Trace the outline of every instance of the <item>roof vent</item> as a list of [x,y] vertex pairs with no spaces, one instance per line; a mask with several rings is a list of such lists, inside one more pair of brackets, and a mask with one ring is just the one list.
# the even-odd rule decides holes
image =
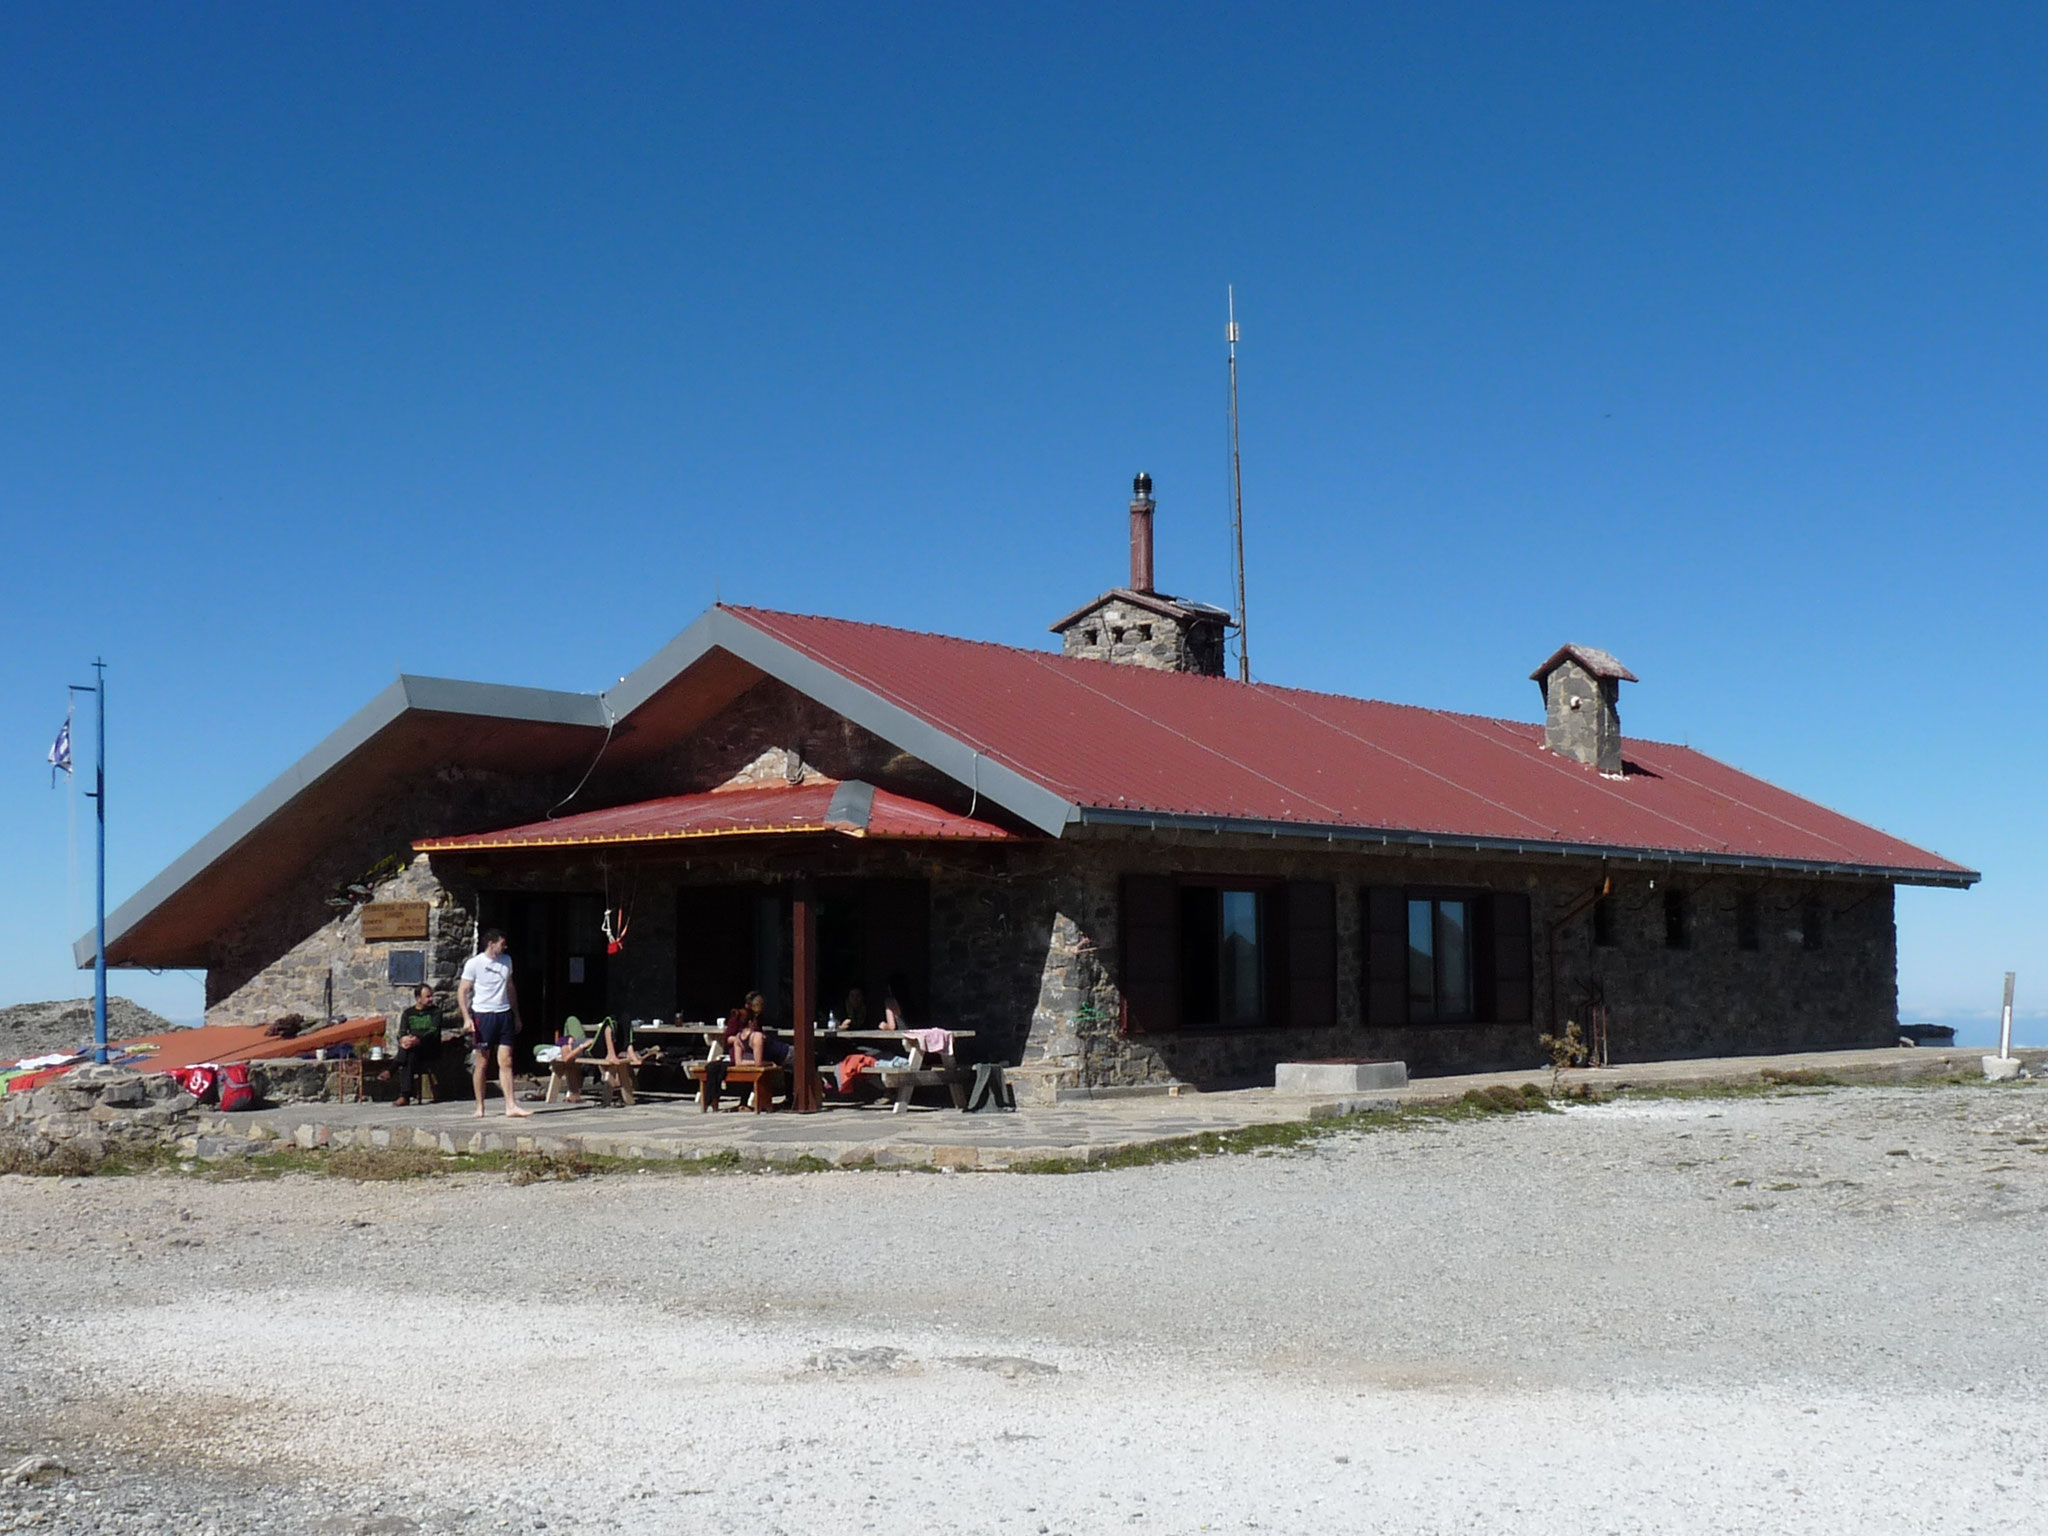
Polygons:
[[1625,772],[1618,707],[1619,684],[1639,680],[1611,654],[1595,648],[1565,644],[1531,674],[1545,698],[1545,745],[1548,750],[1598,769],[1603,775],[1620,776]]

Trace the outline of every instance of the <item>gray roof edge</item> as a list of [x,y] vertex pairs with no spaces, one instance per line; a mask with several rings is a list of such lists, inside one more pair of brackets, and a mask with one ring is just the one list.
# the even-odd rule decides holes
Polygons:
[[1723,853],[1458,834],[1336,824],[1306,823],[1084,806],[1077,809],[1077,820],[1088,825],[1151,829],[1166,828],[1343,843],[1364,843],[1395,847],[1438,847],[1479,851],[1586,857],[1794,874],[1849,876],[1880,879],[1896,884],[1965,889],[1981,880],[1981,873],[1971,870],[1943,871],[1910,866],[1884,866]]
[[623,720],[714,647],[717,621],[733,622],[730,615],[713,606],[602,696],[617,719]]
[[[403,674],[324,739],[264,787],[107,916],[107,942],[110,947],[150,913],[259,828],[303,790],[322,777],[409,710],[589,726],[602,730],[606,723],[601,696]],[[94,934],[89,931],[74,942],[74,960],[81,969],[92,964],[95,952]]]
[[723,649],[923,761],[1040,830],[1056,837],[1076,817],[1073,804],[1034,780],[989,758],[945,731],[730,612],[714,606],[606,696],[621,721],[711,649]]
[[605,728],[609,722],[606,696],[502,684],[491,684],[416,675],[400,675],[410,708],[427,712],[472,715],[484,717]]

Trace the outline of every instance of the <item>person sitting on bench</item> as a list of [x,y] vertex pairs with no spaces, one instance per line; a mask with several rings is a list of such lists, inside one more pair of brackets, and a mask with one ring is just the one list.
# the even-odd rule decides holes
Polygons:
[[786,1066],[794,1053],[789,1042],[774,1039],[769,1033],[764,1021],[765,999],[760,991],[750,991],[740,1008],[734,1010],[726,1022],[724,1036],[727,1053],[733,1065],[762,1065],[769,1062]]

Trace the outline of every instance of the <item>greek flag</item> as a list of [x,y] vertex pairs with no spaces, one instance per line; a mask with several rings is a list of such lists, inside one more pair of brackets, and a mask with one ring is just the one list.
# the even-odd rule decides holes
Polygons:
[[47,757],[52,768],[51,783],[55,786],[57,774],[60,770],[68,775],[72,772],[71,721],[67,718],[56,737]]

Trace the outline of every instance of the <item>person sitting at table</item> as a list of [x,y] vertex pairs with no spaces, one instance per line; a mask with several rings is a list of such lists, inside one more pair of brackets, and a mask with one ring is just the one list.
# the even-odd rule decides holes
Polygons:
[[864,1030],[870,1028],[869,1013],[862,987],[854,986],[848,991],[844,1012],[840,1020],[840,1029]]
[[421,984],[415,988],[413,1004],[401,1014],[398,1026],[398,1088],[395,1105],[402,1108],[413,1101],[416,1082],[423,1073],[430,1078],[439,1059],[442,1043],[441,1018],[431,985]]
[[894,1031],[901,1031],[908,1028],[902,1008],[893,988],[885,992],[883,1007],[883,1019],[878,1027],[883,1030]]
[[744,1004],[727,1019],[724,1034],[727,1052],[735,1065],[761,1065],[767,1062],[786,1064],[793,1053],[791,1044],[772,1038],[764,1021],[765,999],[759,991],[748,992]]

